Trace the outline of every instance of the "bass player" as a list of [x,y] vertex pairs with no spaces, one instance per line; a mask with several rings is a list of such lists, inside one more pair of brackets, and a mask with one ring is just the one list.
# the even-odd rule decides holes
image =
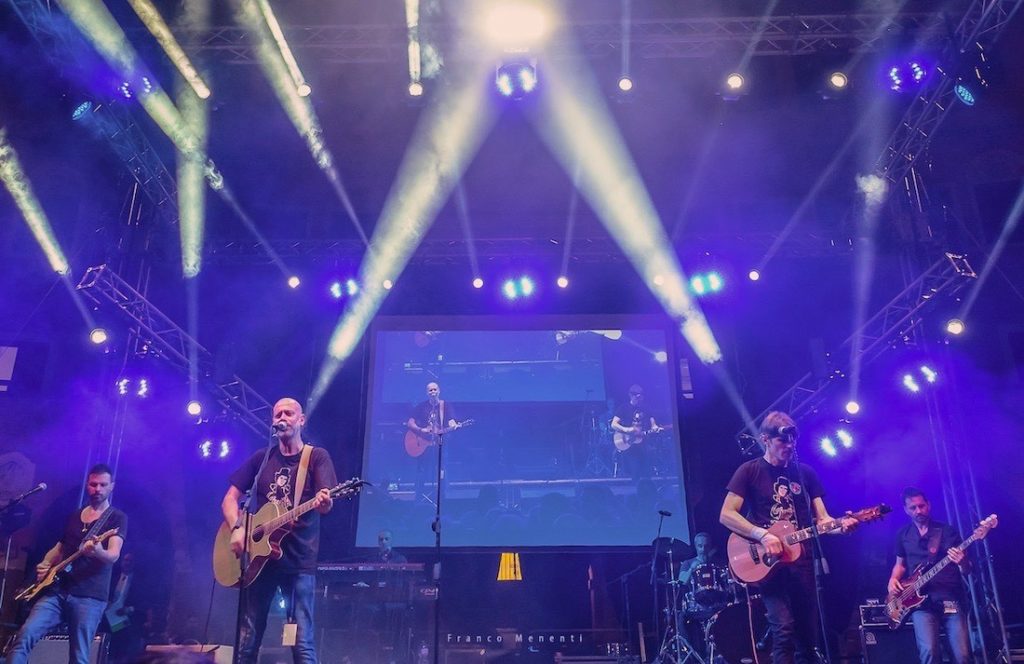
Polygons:
[[[823,501],[824,492],[816,472],[805,464],[792,464],[797,438],[796,424],[788,414],[773,410],[766,415],[760,426],[759,442],[764,450],[763,456],[746,462],[739,466],[727,486],[728,491],[720,513],[720,522],[739,536],[762,543],[771,556],[780,556],[783,550],[782,540],[767,530],[777,521],[788,520],[798,529],[812,525],[806,498],[810,497],[815,523],[832,520]],[[759,586],[772,636],[772,664],[810,663],[817,662],[818,613],[812,556],[809,550],[790,565],[781,565]],[[857,525],[856,518],[841,518],[842,532],[847,532]]]
[[909,615],[913,624],[920,663],[927,664],[943,661],[939,635],[940,622],[944,624],[953,660],[957,664],[964,664],[970,661],[967,614],[964,609],[966,596],[962,575],[970,572],[970,561],[958,546],[962,541],[960,534],[950,525],[933,520],[930,515],[931,506],[923,491],[910,487],[902,492],[904,510],[911,520],[910,524],[900,530],[897,536],[897,555],[888,584],[888,591],[892,596],[903,589],[902,581],[908,570],[913,570],[924,563],[933,564],[945,556],[955,563],[957,569],[949,565],[928,582],[928,600]]
[[337,482],[334,466],[326,449],[312,446],[308,461],[308,476],[304,482],[301,496],[294,495],[305,444],[302,436],[306,421],[302,406],[293,398],[283,398],[274,405],[272,413],[273,430],[277,441],[259,475],[255,477],[266,455],[264,450],[256,452],[230,476],[230,485],[221,504],[224,521],[232,528],[231,547],[236,555],[241,555],[246,535],[240,511],[240,501],[250,486],[255,486],[253,512],[270,502],[281,503],[288,510],[308,500],[315,500],[314,508],[304,513],[281,542],[282,556],[269,561],[258,576],[246,589],[240,624],[238,664],[256,664],[271,603],[278,587],[286,600],[289,622],[296,625],[293,653],[296,664],[317,664],[313,618],[316,567],[320,536],[320,515],[329,512],[333,505],[330,490]]

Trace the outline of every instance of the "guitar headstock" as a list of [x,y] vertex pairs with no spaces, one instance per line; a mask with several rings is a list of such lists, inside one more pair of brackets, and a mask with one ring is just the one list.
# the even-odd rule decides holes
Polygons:
[[882,518],[885,515],[891,512],[891,507],[884,503],[881,503],[876,506],[865,508],[849,515],[850,516],[860,522],[866,522]]
[[985,537],[991,529],[997,527],[998,523],[998,519],[997,515],[993,513],[981,521],[978,526],[974,531],[974,535],[977,539],[981,539]]
[[356,477],[350,479],[337,485],[330,490],[331,498],[349,498],[359,492],[363,486],[369,483]]
[[100,535],[95,538],[96,542],[100,543],[105,541],[111,537],[119,533],[119,528],[113,528],[106,531]]

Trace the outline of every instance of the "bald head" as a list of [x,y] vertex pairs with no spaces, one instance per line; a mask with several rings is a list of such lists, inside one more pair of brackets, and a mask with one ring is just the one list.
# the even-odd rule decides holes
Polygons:
[[273,407],[272,422],[279,438],[282,442],[289,439],[294,439],[301,443],[301,433],[305,423],[305,416],[301,404],[294,398],[287,397],[278,400]]

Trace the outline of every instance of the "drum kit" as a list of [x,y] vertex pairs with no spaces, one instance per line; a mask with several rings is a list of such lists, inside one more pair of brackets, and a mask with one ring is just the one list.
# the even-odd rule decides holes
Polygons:
[[[703,664],[741,664],[771,661],[766,647],[767,625],[760,596],[749,592],[747,586],[734,580],[726,565],[709,562],[697,565],[692,572],[688,583],[679,582],[679,565],[674,561],[686,552],[678,546],[681,542],[673,540],[676,546],[661,544],[665,551],[665,616],[666,627],[661,649],[655,662],[679,664],[691,661]],[[656,540],[656,551],[660,543]]]

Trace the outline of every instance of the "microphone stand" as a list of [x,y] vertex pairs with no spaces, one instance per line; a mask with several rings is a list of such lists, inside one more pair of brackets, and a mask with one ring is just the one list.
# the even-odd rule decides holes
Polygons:
[[245,572],[249,563],[249,536],[248,529],[250,524],[251,508],[258,486],[259,478],[266,466],[271,452],[279,442],[277,430],[272,427],[270,434],[270,443],[267,447],[263,458],[254,476],[251,484],[240,504],[241,511],[239,516],[242,528],[245,533],[243,540],[243,549],[239,559],[242,575],[240,579],[238,603],[236,615],[236,624],[232,664],[239,664],[243,616],[248,596],[248,590],[245,580]]
[[824,556],[821,546],[820,537],[814,515],[811,499],[797,451],[794,446],[793,453],[793,460],[796,465],[797,477],[803,489],[803,494],[809,517],[812,535],[814,566],[815,589],[819,622],[822,638],[822,644],[826,663],[831,663],[831,658],[823,601]]
[[653,613],[652,618],[655,631],[655,637],[657,640],[657,630],[660,622],[659,613],[659,594],[656,581],[656,563],[659,553],[661,542],[661,534],[665,515],[659,512],[659,522],[657,531],[657,535],[655,539],[650,567],[650,584],[652,589],[653,603]]
[[[443,433],[437,433],[437,453],[435,514],[432,526],[434,533],[434,544],[436,561],[433,571],[433,576],[435,596],[434,615],[434,627],[433,664],[439,664],[441,593],[441,553],[442,549],[441,526],[442,482],[444,477],[443,470]],[[443,431],[443,422],[442,426],[437,430]]]

